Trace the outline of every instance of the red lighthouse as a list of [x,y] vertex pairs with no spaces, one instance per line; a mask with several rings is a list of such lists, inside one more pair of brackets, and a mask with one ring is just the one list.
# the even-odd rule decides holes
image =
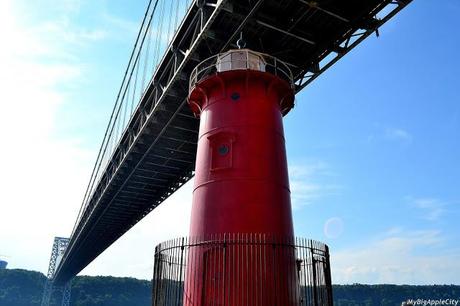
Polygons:
[[250,306],[332,305],[328,251],[327,246],[317,242],[294,238],[284,134],[282,118],[292,109],[294,101],[293,78],[288,66],[274,57],[246,49],[238,49],[214,56],[199,64],[194,70],[191,76],[188,102],[195,116],[200,118],[190,232],[190,238],[171,241],[158,245],[155,254],[154,291],[153,305],[166,305],[203,306],[207,305]]
[[[234,242],[235,236],[260,235],[292,243],[294,237],[282,117],[292,108],[294,99],[291,73],[287,66],[270,56],[245,49],[239,49],[220,54],[198,65],[191,77],[189,103],[195,115],[200,117],[200,121],[190,235],[206,241],[211,237],[225,237]],[[288,247],[273,261],[264,266],[265,273],[256,273],[255,268],[258,257],[254,249],[237,255],[239,267],[234,267],[228,255],[203,245],[193,250],[190,256],[203,258],[190,265],[185,291],[186,299],[184,305],[210,305],[228,300],[229,305],[249,305],[256,296],[261,305],[268,305],[268,301],[276,301],[275,296],[258,296],[258,284],[270,288],[272,293],[285,293],[277,299],[277,305],[297,305],[295,262],[294,250]],[[275,271],[284,270],[286,281],[275,283]],[[273,253],[273,248],[264,246],[262,251],[267,255]],[[222,287],[216,287],[216,282],[227,283]],[[224,273],[239,268],[239,273]],[[217,260],[219,268],[212,267]]]
[[247,49],[229,51],[202,63],[196,68],[192,76],[189,103],[195,115],[200,117],[200,125],[197,154],[190,236],[204,236],[227,233],[259,233],[285,237],[293,237],[293,228],[282,116],[292,108],[294,97],[290,72],[287,66],[271,57]]

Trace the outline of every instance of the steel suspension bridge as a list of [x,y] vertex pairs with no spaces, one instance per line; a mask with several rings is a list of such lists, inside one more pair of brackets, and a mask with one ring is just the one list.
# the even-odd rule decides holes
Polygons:
[[271,54],[287,64],[293,73],[296,93],[300,91],[370,35],[379,35],[379,28],[413,0],[281,0],[149,0],[121,85],[117,94],[112,113],[70,238],[56,238],[48,275],[49,281],[41,305],[47,305],[54,287],[64,287],[63,304],[68,303],[69,281],[126,232],[191,178],[194,173],[199,121],[193,114],[186,102],[189,89],[189,77],[196,65],[211,56],[235,47],[237,39],[243,35],[248,47],[256,51]]

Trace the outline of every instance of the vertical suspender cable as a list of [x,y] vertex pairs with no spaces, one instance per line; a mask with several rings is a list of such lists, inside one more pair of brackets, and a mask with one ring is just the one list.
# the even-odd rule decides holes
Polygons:
[[174,35],[175,31],[176,33],[178,19],[180,4],[181,1],[179,0],[176,1],[176,6],[174,22],[173,35]]
[[124,98],[124,106],[123,123],[123,130],[125,129],[126,121],[127,112],[127,108],[129,97],[131,85],[132,84],[128,83],[127,88],[127,93]]
[[152,27],[149,27],[148,32],[147,45],[145,53],[145,57],[143,69],[142,86],[142,92],[146,91],[145,90],[145,81],[147,70],[149,55],[150,51],[151,37],[151,33]]
[[172,21],[173,21],[171,17],[173,12],[173,7],[174,1],[170,1],[169,14],[170,18],[168,18],[168,31],[167,38],[166,47],[168,46],[171,39],[171,31]]
[[157,41],[156,50],[156,55],[155,64],[153,69],[155,70],[159,63],[161,50],[161,47],[163,43],[163,22],[165,6],[166,6],[164,1],[161,1],[161,6],[159,20],[159,26],[157,30],[157,36],[156,43]]
[[136,65],[136,70],[134,82],[133,87],[132,99],[131,104],[131,116],[132,116],[134,109],[134,103],[136,95],[137,87],[137,81],[139,69],[139,65]]

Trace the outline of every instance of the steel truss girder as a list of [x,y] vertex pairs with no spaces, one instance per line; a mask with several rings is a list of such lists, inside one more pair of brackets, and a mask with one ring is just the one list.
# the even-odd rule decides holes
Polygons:
[[[400,11],[409,4],[412,0],[397,1],[389,0],[385,0],[382,4],[369,14],[368,21],[353,27],[344,35],[331,45],[329,49],[318,56],[316,60],[312,62],[310,67],[301,74],[297,76],[295,76],[296,80],[295,84],[296,88],[296,92],[298,92],[308,85],[339,60],[368,37],[375,32],[378,36],[378,29]],[[386,9],[390,5],[395,7],[381,19],[376,19],[375,16]],[[335,14],[316,6],[316,8],[344,21],[350,22],[349,21]],[[328,62],[322,65],[322,61],[329,57],[331,54],[334,55]],[[299,0],[303,3],[307,3],[307,1]]]

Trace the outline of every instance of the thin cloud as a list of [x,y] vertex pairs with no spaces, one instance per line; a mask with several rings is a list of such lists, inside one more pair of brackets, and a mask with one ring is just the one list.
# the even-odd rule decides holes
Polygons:
[[73,23],[67,18],[57,18],[54,20],[44,22],[34,26],[32,32],[35,37],[41,37],[46,40],[48,44],[51,44],[54,49],[62,51],[65,50],[68,52],[75,53],[75,47],[88,47],[92,44],[108,38],[109,34],[105,29],[99,28],[89,28],[75,27]]
[[319,183],[326,177],[332,177],[334,175],[330,168],[326,163],[319,161],[312,163],[305,162],[301,164],[296,164],[289,166],[289,175],[291,195],[291,201],[293,210],[297,210],[314,203],[315,200],[321,197],[337,192],[339,186],[329,183]]
[[412,141],[413,138],[411,134],[407,131],[401,128],[387,127],[384,132],[385,138],[391,140],[395,140],[399,141],[408,142]]
[[435,198],[417,198],[411,200],[412,204],[422,213],[421,218],[430,221],[436,221],[440,219],[444,214],[446,212],[446,208],[447,204],[439,199]]
[[124,40],[125,36],[133,37],[138,32],[140,25],[138,21],[134,22],[129,20],[124,19],[112,14],[106,10],[101,13],[101,19],[106,26],[112,29],[113,36],[122,37]]
[[333,252],[331,256],[331,263],[334,283],[346,284],[351,283],[360,283],[379,284],[383,283],[400,284],[453,284],[458,283],[458,276],[460,272],[460,256],[458,251],[443,248],[445,242],[441,232],[437,230],[405,231],[391,229],[382,235],[363,245],[358,245]]
[[398,142],[402,144],[410,144],[413,140],[413,135],[407,130],[401,127],[393,126],[376,122],[374,124],[375,131],[369,134],[366,139],[367,143],[374,143],[379,142],[383,140],[395,142]]

